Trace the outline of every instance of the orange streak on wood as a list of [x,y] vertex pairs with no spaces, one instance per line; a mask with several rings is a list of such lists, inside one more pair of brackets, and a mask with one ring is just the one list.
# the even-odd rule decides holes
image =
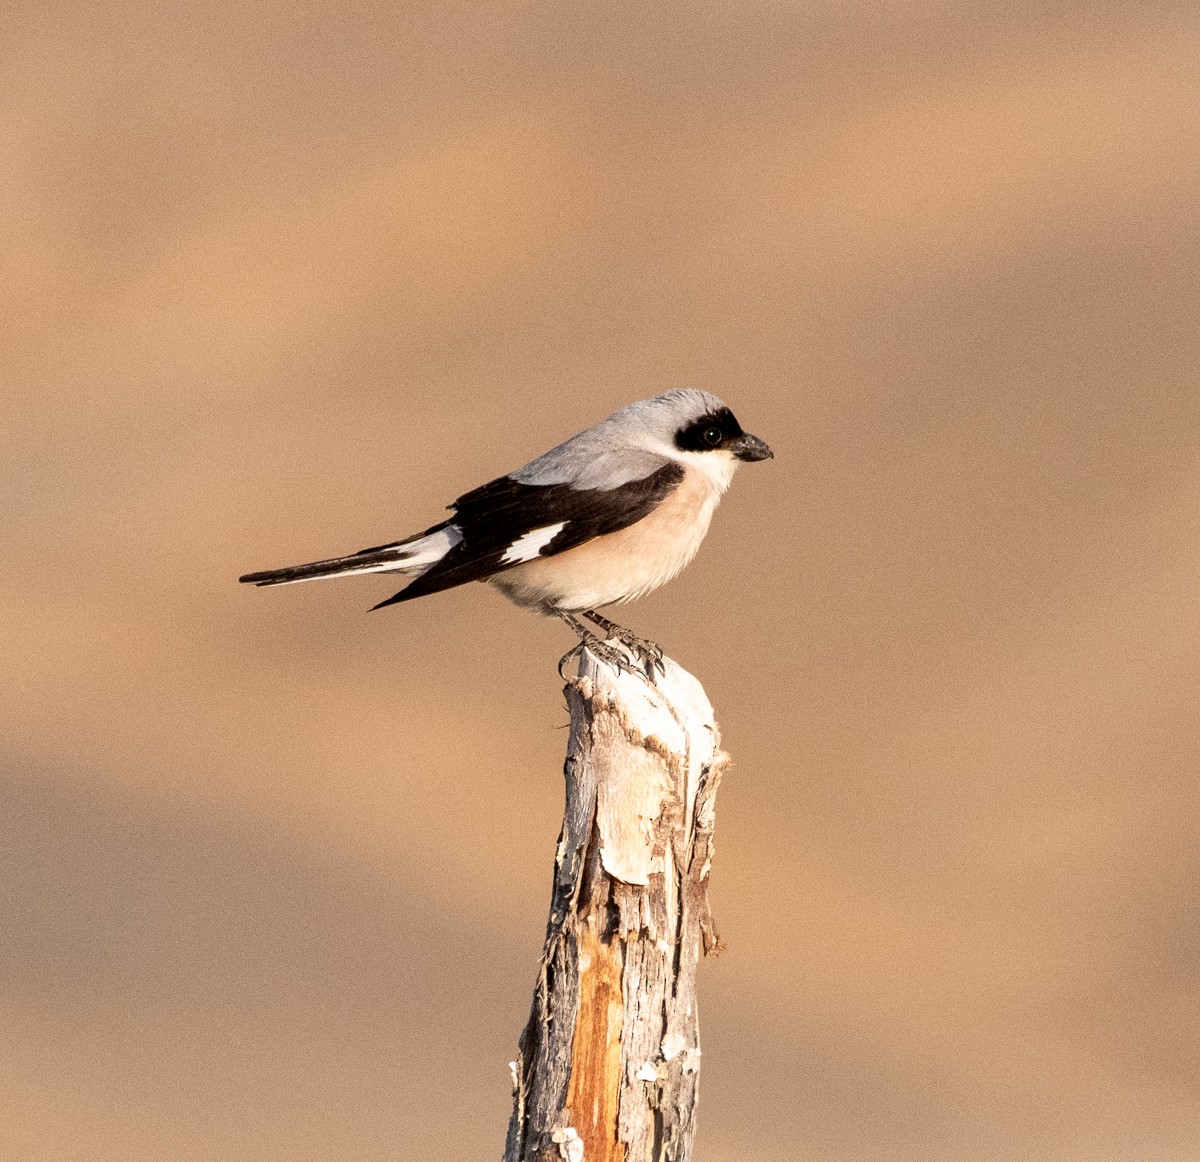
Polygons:
[[567,1099],[572,1124],[583,1141],[585,1162],[625,1162],[626,1146],[617,1139],[621,1072],[621,1038],[624,1015],[622,983],[623,957],[619,940],[602,943],[592,916],[578,928],[580,974],[579,1003],[573,1043],[573,1059]]

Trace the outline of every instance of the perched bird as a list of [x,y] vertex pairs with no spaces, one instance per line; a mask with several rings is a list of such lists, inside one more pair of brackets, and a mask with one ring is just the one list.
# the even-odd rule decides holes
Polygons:
[[[622,603],[649,593],[675,577],[694,557],[739,461],[759,461],[773,456],[766,442],[744,432],[723,401],[706,392],[682,388],[630,404],[515,471],[463,495],[450,506],[453,516],[420,534],[341,557],[245,575],[239,581],[261,585],[285,584],[329,577],[393,572],[413,578],[402,590],[372,608],[376,609],[472,581],[488,581],[519,606],[562,617],[588,647],[615,665],[626,665],[626,655],[605,643],[619,640],[641,659],[652,678],[662,650],[596,613],[597,608]],[[585,617],[606,634],[603,640],[576,615]]]

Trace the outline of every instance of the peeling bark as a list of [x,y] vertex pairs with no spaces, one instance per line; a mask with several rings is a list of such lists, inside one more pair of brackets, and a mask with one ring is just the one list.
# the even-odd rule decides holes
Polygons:
[[557,849],[547,936],[529,1019],[512,1066],[514,1099],[503,1162],[688,1162],[694,1135],[700,1058],[695,983],[698,960],[720,950],[705,891],[712,860],[716,791],[728,758],[721,750],[711,707],[697,680],[668,658],[665,673],[652,686],[638,674],[618,673],[585,650],[565,691],[572,721],[565,765],[566,805]]

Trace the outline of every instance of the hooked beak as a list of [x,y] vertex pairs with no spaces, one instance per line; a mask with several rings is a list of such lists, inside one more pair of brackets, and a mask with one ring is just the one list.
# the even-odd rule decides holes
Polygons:
[[755,436],[748,434],[743,434],[730,442],[727,446],[728,450],[739,460],[750,462],[773,458],[773,453],[768,445],[762,440]]

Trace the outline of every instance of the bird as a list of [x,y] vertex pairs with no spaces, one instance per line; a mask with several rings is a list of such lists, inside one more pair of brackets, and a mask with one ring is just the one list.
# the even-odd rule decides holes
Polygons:
[[597,609],[634,600],[669,582],[694,558],[738,465],[774,457],[765,441],[744,431],[727,405],[708,391],[684,387],[629,404],[521,467],[468,492],[447,506],[453,515],[419,534],[343,556],[240,576],[240,583],[268,586],[363,574],[398,574],[412,579],[398,592],[371,608],[379,609],[474,581],[488,582],[519,607],[562,618],[580,638],[559,666],[585,647],[619,669],[628,669],[631,655],[652,680],[664,657],[660,646],[607,619]]

